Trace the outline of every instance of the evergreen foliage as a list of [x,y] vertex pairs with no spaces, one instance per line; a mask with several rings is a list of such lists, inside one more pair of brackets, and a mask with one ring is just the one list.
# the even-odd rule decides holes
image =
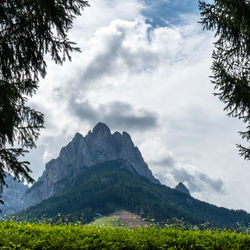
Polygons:
[[68,37],[68,32],[72,27],[74,18],[79,15],[81,10],[88,5],[88,1],[78,0],[43,0],[23,1],[5,0],[0,2],[0,195],[5,184],[5,171],[12,173],[17,180],[25,180],[30,183],[34,181],[29,174],[30,170],[28,161],[20,161],[19,157],[24,155],[28,149],[35,147],[35,141],[38,137],[40,128],[43,128],[44,120],[43,114],[31,108],[26,105],[27,98],[32,96],[36,91],[38,87],[39,75],[45,78],[46,72],[46,68],[45,55],[50,53],[52,59],[57,63],[62,64],[66,59],[70,59],[70,53],[74,51],[80,51]]
[[182,219],[186,222],[198,225],[208,222],[212,225],[221,227],[229,227],[234,226],[239,222],[243,223],[246,227],[250,221],[250,215],[243,211],[230,210],[205,203],[193,198],[188,195],[160,184],[153,184],[147,179],[129,171],[125,167],[124,160],[118,160],[95,165],[73,178],[67,178],[58,183],[58,191],[57,195],[53,196],[37,205],[18,213],[19,217],[32,219],[51,218],[57,218],[58,213],[63,217],[73,221],[80,219],[87,223],[91,221],[97,213],[105,215],[121,209],[127,210],[146,218],[156,219],[160,223],[165,223],[173,218]]
[[[228,115],[242,119],[245,124],[246,122],[246,132],[240,132],[243,139],[245,139],[249,144],[250,140],[250,64],[250,4],[249,0],[214,0],[214,4],[209,4],[199,0],[199,6],[202,18],[201,23],[206,30],[215,30],[215,37],[217,37],[215,44],[215,48],[212,56],[213,60],[212,69],[212,82],[215,86],[216,93],[215,94],[220,100],[226,104],[224,110],[228,111]],[[240,155],[244,157],[245,160],[250,160],[250,147],[248,146],[237,145],[239,148]]]

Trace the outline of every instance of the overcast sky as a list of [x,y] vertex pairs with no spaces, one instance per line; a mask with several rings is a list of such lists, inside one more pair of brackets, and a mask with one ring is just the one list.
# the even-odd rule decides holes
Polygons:
[[85,135],[99,121],[106,123],[114,131],[125,131],[129,133],[156,177],[165,185],[173,187],[181,181],[187,186],[194,197],[221,206],[229,208],[250,210],[249,194],[250,186],[250,169],[249,162],[244,161],[238,154],[235,144],[242,142],[237,132],[245,128],[241,122],[233,118],[228,118],[223,110],[224,106],[213,94],[213,87],[209,79],[214,37],[212,32],[204,32],[198,22],[200,17],[196,0],[91,0],[90,5],[76,21],[70,36],[82,50],[81,54],[74,54],[71,61],[59,67],[48,60],[48,73],[45,79],[41,80],[39,92],[30,101],[30,105],[45,114],[46,126],[37,142],[37,149],[26,156],[31,162],[32,176],[37,179],[43,173],[45,163],[58,156],[60,149],[70,141],[77,131]]

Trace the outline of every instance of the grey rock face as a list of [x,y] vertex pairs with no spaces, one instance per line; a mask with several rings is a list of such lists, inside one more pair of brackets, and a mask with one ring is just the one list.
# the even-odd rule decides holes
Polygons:
[[147,178],[153,183],[160,184],[160,182],[156,179],[155,179],[147,165],[144,161],[138,148],[135,147],[128,133],[124,132],[122,134],[118,132],[112,134],[108,126],[102,123],[98,123],[85,137],[78,133],[74,137],[72,141],[67,146],[62,148],[58,158],[54,159],[47,163],[43,174],[29,191],[27,195],[29,205],[36,204],[45,199],[51,196],[57,192],[57,183],[64,178],[70,176],[75,176],[79,170],[90,167],[95,164],[107,161],[121,159],[128,161],[134,168],[138,174]]
[[176,190],[184,193],[190,196],[192,195],[190,193],[186,186],[182,183],[180,182],[175,188]]
[[16,212],[20,210],[25,207],[24,198],[24,196],[29,187],[20,182],[16,181],[11,175],[7,174],[6,173],[6,178],[5,180],[8,186],[9,187],[4,186],[3,188],[2,199],[4,202],[4,204],[0,204],[0,209],[2,212],[1,214],[0,212],[0,216],[2,216],[6,214],[11,214]]

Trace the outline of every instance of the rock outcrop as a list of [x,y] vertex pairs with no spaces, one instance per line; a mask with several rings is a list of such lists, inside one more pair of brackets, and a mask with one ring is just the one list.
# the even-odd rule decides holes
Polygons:
[[160,184],[160,182],[155,178],[145,162],[138,148],[134,146],[129,134],[125,132],[122,133],[116,132],[112,134],[108,126],[103,123],[99,123],[84,137],[79,133],[77,133],[69,144],[61,149],[60,153],[57,159],[54,159],[47,163],[43,174],[28,192],[27,195],[27,204],[32,206],[53,195],[58,191],[60,181],[66,177],[75,176],[79,171],[90,167],[95,164],[107,161],[120,159],[128,161],[133,167],[139,175],[146,177],[152,183]]
[[191,196],[191,195],[188,189],[184,184],[180,182],[177,186],[176,184],[175,190],[179,191],[188,195]]

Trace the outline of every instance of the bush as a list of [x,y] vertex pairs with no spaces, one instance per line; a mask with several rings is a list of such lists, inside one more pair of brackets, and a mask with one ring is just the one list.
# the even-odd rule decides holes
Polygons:
[[200,229],[192,230],[182,230],[178,228],[165,228],[161,229],[156,227],[131,229],[119,227],[118,228],[110,227],[71,225],[55,225],[40,223],[18,223],[11,221],[0,222],[0,248],[3,249],[168,249],[228,249],[250,249],[250,236],[247,232],[243,233],[238,233],[231,231],[214,231],[209,229],[201,231]]

